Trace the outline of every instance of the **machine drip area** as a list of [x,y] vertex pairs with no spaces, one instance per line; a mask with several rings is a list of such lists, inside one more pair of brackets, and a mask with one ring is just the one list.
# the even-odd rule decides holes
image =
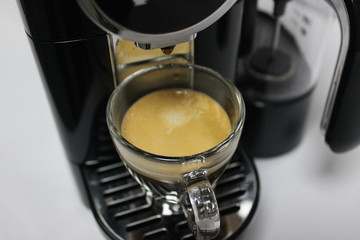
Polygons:
[[[174,240],[195,239],[183,214],[172,216],[164,216],[158,213],[146,200],[146,192],[131,175],[119,158],[111,139],[104,118],[100,117],[98,121],[98,128],[95,133],[97,140],[95,159],[85,161],[80,167],[90,205],[97,221],[102,229],[110,239],[153,239]],[[257,172],[252,159],[247,155],[240,144],[225,172],[218,181],[215,191],[219,207],[221,219],[221,228],[220,233],[216,239],[228,239],[236,237],[243,232],[255,213],[259,196],[259,181]]]

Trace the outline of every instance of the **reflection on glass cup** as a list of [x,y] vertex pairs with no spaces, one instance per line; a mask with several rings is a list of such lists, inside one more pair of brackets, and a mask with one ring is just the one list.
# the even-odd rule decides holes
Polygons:
[[[172,215],[185,213],[190,227],[197,239],[213,239],[220,231],[220,221],[219,210],[213,188],[236,150],[244,122],[245,116],[245,108],[242,97],[234,85],[212,70],[201,66],[185,64],[166,64],[143,69],[136,72],[127,77],[114,91],[109,100],[107,108],[107,123],[115,146],[124,164],[136,180],[145,188],[149,201],[157,211],[164,215]],[[172,89],[184,89],[184,88],[203,93],[215,100],[226,112],[230,121],[231,131],[227,138],[212,148],[196,154],[178,157],[157,155],[140,149],[132,144],[123,137],[121,130],[121,124],[127,110],[138,100],[148,94],[159,90]],[[188,136],[192,138],[197,136]]]

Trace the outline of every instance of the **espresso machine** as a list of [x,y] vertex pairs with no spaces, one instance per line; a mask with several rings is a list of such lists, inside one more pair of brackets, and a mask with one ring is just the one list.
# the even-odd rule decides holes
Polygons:
[[[144,191],[125,168],[114,148],[106,126],[105,109],[107,101],[115,86],[130,74],[144,67],[164,63],[193,63],[214,69],[236,84],[244,96],[248,116],[241,141],[232,161],[219,181],[216,190],[220,210],[222,227],[218,239],[235,239],[244,231],[255,213],[259,197],[259,179],[252,157],[257,156],[271,156],[290,151],[301,141],[306,113],[315,84],[316,72],[311,61],[313,57],[304,54],[304,48],[313,42],[301,40],[302,35],[290,30],[296,28],[286,22],[296,25],[296,9],[320,9],[308,18],[308,22],[323,12],[322,7],[314,8],[310,0],[215,0],[203,2],[199,1],[124,0],[120,1],[74,0],[40,0],[32,1],[18,0],[24,23],[41,75],[70,164],[85,203],[91,208],[100,227],[108,239],[194,239],[183,216],[169,218],[158,214],[146,203]],[[337,20],[341,30],[342,41],[322,125],[327,143],[335,152],[346,151],[356,146],[360,141],[360,103],[355,96],[360,87],[358,61],[360,22],[358,18],[360,4],[356,1],[318,0],[324,4]],[[305,78],[308,82],[298,82]]]

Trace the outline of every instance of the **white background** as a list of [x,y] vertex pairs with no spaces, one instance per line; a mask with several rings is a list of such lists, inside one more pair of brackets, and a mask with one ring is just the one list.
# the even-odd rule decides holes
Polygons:
[[[1,71],[0,104],[1,113],[0,122],[0,240],[17,240],[21,239],[36,240],[100,240],[104,238],[91,213],[83,204],[63,151],[45,95],[16,4],[15,0],[0,0],[0,67]],[[324,143],[319,130],[319,125],[328,85],[327,81],[322,81],[317,88],[306,129],[306,135],[303,142],[292,152],[276,158],[256,160],[261,180],[261,193],[259,206],[254,219],[243,236],[245,240],[302,240],[306,239],[327,240],[360,240],[360,148],[341,155],[333,154]],[[330,74],[323,70],[321,78],[328,81]],[[328,62],[325,67],[334,59],[334,54],[329,50]]]

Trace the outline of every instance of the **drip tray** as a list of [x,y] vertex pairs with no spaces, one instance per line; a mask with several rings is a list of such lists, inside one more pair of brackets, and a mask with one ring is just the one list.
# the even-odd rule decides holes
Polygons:
[[[145,240],[186,240],[195,239],[189,229],[184,216],[168,217],[161,216],[154,211],[151,206],[147,204],[145,197],[145,192],[140,186],[132,177],[120,160],[112,146],[111,142],[106,145],[100,145],[100,152],[99,157],[95,160],[86,161],[81,167],[82,172],[87,190],[90,203],[96,218],[100,226],[110,239]],[[247,225],[254,214],[257,204],[258,199],[259,183],[258,176],[254,165],[252,161],[244,151],[239,147],[227,169],[219,180],[215,192],[218,202],[221,218],[221,230],[219,236],[215,239],[233,239],[241,233]]]

